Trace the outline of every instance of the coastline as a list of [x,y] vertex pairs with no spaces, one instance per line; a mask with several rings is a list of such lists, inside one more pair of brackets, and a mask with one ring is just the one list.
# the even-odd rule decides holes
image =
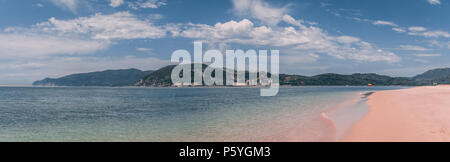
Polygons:
[[450,86],[424,86],[398,90],[394,90],[380,91],[373,94],[368,97],[367,105],[369,106],[369,111],[361,120],[354,124],[347,134],[341,141],[354,142],[425,142],[450,141],[450,108],[447,106],[450,105]]

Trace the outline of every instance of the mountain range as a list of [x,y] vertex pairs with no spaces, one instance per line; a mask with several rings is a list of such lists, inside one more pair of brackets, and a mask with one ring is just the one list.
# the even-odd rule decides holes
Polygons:
[[38,86],[107,86],[111,87],[126,86],[131,86],[135,84],[138,80],[152,73],[154,71],[143,71],[136,69],[123,69],[119,70],[109,70],[97,72],[86,73],[74,74],[66,76],[59,78],[46,78],[42,80],[36,81],[32,84]]
[[[313,76],[291,75],[287,74],[280,74],[280,85],[300,86],[317,85],[343,85],[358,86],[371,84],[376,85],[404,85],[408,86],[427,85],[431,85],[435,83],[442,84],[450,84],[450,68],[441,68],[427,71],[426,72],[413,77],[392,77],[384,75],[380,75],[373,73],[357,73],[349,75],[346,75],[331,73],[322,74]],[[165,87],[173,85],[171,81],[171,73],[175,65],[170,65],[154,71],[143,71],[136,69],[113,70],[109,70],[98,72],[75,74],[70,75],[59,78],[47,78],[33,83],[33,85],[40,86],[113,86],[136,86],[159,87]],[[249,72],[246,72],[246,80],[248,80]],[[203,65],[203,71],[208,65]],[[192,71],[192,77],[194,74]]]
[[430,84],[435,83],[446,84],[450,84],[450,68],[437,68],[439,69],[435,69],[427,71],[426,72],[421,74],[414,77],[413,78],[413,79],[422,83],[423,84]]

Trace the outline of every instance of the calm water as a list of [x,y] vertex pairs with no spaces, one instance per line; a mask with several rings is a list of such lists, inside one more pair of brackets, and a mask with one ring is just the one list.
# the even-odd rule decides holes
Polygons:
[[333,141],[344,135],[346,130],[366,112],[364,101],[360,94],[364,92],[391,89],[397,89],[402,87],[283,87],[276,97],[259,97],[259,88],[98,88],[76,87],[0,87],[0,141]]

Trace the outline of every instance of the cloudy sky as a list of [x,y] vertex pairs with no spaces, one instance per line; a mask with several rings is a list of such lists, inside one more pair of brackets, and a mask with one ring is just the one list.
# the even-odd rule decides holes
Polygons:
[[205,49],[280,49],[280,72],[307,75],[332,72],[348,74],[358,72],[372,72],[396,76],[411,76],[433,68],[450,66],[450,0],[374,0],[370,1],[348,0],[218,0],[211,1],[201,0],[33,0],[26,1],[0,0],[0,84],[29,84],[36,80],[48,77],[58,77],[73,73],[96,71],[108,69],[136,68],[144,70],[156,69],[168,64],[173,51],[180,49],[192,50],[194,41],[204,41]]

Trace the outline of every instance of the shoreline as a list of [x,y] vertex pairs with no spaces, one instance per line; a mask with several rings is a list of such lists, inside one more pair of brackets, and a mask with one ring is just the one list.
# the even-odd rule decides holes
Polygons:
[[375,93],[369,96],[366,103],[369,107],[369,111],[361,120],[354,124],[345,137],[340,141],[349,142],[427,142],[450,141],[450,99],[450,86],[423,86],[405,89],[381,91]]
[[375,93],[377,91],[375,90],[371,91],[355,92],[352,96],[347,99],[334,104],[329,110],[324,111],[319,114],[321,120],[325,121],[330,126],[332,134],[329,135],[332,137],[323,141],[335,142],[338,141],[346,136],[351,129],[353,125],[363,118],[368,112],[370,108],[366,104],[368,97]]

